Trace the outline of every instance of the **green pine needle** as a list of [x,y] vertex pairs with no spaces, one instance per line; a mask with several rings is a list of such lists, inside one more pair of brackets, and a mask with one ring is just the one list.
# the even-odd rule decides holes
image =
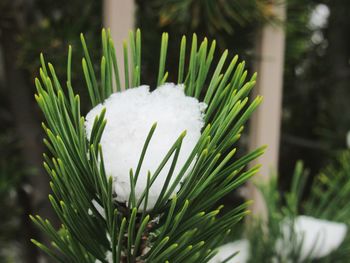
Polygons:
[[[31,241],[58,262],[95,262],[96,258],[105,263],[108,250],[112,257],[113,263],[138,262],[207,262],[214,254],[216,248],[239,220],[247,214],[248,202],[224,213],[221,208],[217,209],[217,202],[251,178],[257,172],[259,167],[248,168],[248,164],[264,152],[264,147],[258,149],[241,157],[236,157],[236,144],[241,135],[243,127],[263,99],[258,96],[250,103],[248,98],[251,90],[255,84],[256,74],[248,81],[244,62],[238,63],[237,55],[227,64],[228,51],[224,52],[216,65],[212,65],[214,61],[216,42],[205,39],[199,44],[196,34],[192,36],[189,60],[186,60],[186,48],[187,38],[183,35],[180,46],[178,72],[176,78],[175,73],[166,71],[166,60],[169,38],[168,33],[163,33],[161,43],[158,74],[155,75],[159,87],[170,77],[185,85],[186,95],[195,97],[208,105],[205,114],[205,126],[199,140],[179,173],[173,174],[186,132],[182,133],[170,148],[156,170],[144,175],[140,173],[147,150],[156,128],[155,123],[148,133],[136,167],[130,167],[131,192],[128,204],[121,204],[115,201],[112,178],[107,176],[104,168],[103,155],[100,143],[106,123],[104,110],[95,119],[90,138],[87,138],[84,124],[85,120],[81,113],[79,95],[75,94],[72,84],[72,47],[68,47],[66,86],[62,85],[52,65],[46,63],[43,54],[40,55],[41,67],[39,72],[40,78],[35,80],[37,91],[35,98],[47,121],[42,125],[46,135],[44,142],[50,154],[44,154],[44,167],[50,177],[53,194],[49,197],[50,201],[62,224],[61,229],[55,230],[48,221],[44,221],[39,217],[31,217],[34,223],[52,239],[52,247],[47,247],[36,241]],[[125,82],[121,84],[119,68],[116,52],[109,30],[102,29],[102,56],[99,62],[92,62],[83,33],[80,37],[84,52],[82,60],[82,72],[85,78],[86,89],[92,106],[101,103],[113,93],[138,86],[142,83],[141,74],[141,31],[130,32],[128,41],[123,43],[123,65]],[[154,208],[147,212],[147,206],[150,188],[169,162],[170,166],[164,185]],[[137,201],[135,191],[140,176],[147,176],[147,184],[140,197]],[[95,205],[96,203],[103,207],[103,214]],[[100,65],[99,72],[95,72],[96,65]],[[181,181],[181,188],[176,192]]]

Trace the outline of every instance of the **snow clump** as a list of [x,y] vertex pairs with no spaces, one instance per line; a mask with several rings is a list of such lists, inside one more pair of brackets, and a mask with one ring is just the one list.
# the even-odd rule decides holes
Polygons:
[[[135,173],[145,140],[153,124],[158,123],[147,150],[137,181],[135,189],[136,201],[140,198],[147,184],[147,172],[154,173],[165,156],[182,132],[186,131],[176,166],[169,185],[173,182],[201,136],[201,130],[204,125],[204,111],[207,105],[199,102],[196,98],[186,96],[182,85],[178,85],[167,83],[150,92],[149,87],[144,85],[113,94],[102,103],[96,106],[87,114],[85,123],[87,138],[90,138],[94,120],[105,107],[106,111],[105,119],[107,123],[100,142],[102,147],[105,168],[107,176],[113,176],[114,188],[117,201],[127,203],[131,191],[129,174],[131,167]],[[172,162],[171,157],[149,190],[147,210],[153,208],[160,194]],[[175,190],[179,189],[179,184]]]
[[299,262],[302,262],[308,259],[318,259],[326,256],[340,247],[346,236],[347,230],[346,224],[316,218],[309,216],[302,215],[296,217],[291,226],[290,220],[284,220],[282,224],[283,240],[281,239],[277,241],[276,246],[277,251],[280,251],[281,255],[288,255],[290,248],[286,245],[289,241],[294,232],[298,248],[300,245],[300,253]]
[[211,259],[210,259],[209,263],[220,263],[224,261],[234,254],[237,253],[234,257],[227,261],[227,263],[244,263],[248,262],[249,257],[250,245],[248,240],[246,239],[242,239],[232,242],[228,243],[219,247],[218,249],[218,253]]

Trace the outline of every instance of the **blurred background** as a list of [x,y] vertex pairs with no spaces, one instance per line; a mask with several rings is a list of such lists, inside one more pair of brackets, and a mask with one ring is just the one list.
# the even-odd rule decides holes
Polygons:
[[[265,97],[265,102],[254,117],[240,147],[250,149],[263,144],[270,145],[266,155],[260,161],[263,165],[261,173],[263,178],[267,178],[272,174],[280,174],[278,187],[281,193],[290,187],[294,167],[297,160],[302,160],[310,173],[303,196],[307,198],[313,178],[336,159],[338,155],[346,150],[350,143],[348,132],[350,128],[350,0],[289,0],[285,2],[268,0],[162,0],[107,0],[103,1],[87,0],[83,1],[71,0],[0,0],[0,262],[39,262],[39,253],[29,241],[32,236],[45,241],[29,220],[28,214],[37,214],[56,220],[47,199],[49,192],[48,178],[42,169],[43,135],[41,128],[42,117],[34,101],[34,79],[38,74],[40,52],[44,53],[47,60],[53,63],[59,76],[64,76],[66,68],[66,58],[68,43],[73,45],[73,87],[83,90],[85,84],[80,63],[82,53],[79,34],[84,33],[94,56],[100,56],[100,31],[103,26],[110,27],[117,45],[126,37],[128,30],[138,27],[142,29],[143,82],[154,86],[159,56],[160,36],[163,31],[169,32],[168,71],[176,67],[181,36],[196,32],[200,40],[204,37],[216,39],[220,53],[227,49],[233,54],[238,54],[241,60],[245,60],[251,72],[259,71],[257,91]],[[87,111],[84,103],[86,94],[81,92],[83,111]]]

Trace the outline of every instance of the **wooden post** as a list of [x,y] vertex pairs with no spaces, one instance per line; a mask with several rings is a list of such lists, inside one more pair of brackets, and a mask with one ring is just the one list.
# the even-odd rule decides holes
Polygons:
[[[266,153],[255,162],[262,164],[260,172],[261,176],[257,176],[254,180],[268,181],[271,173],[276,171],[278,166],[281,114],[283,80],[284,58],[285,34],[283,26],[279,25],[266,24],[260,31],[258,36],[256,54],[257,52],[256,70],[258,73],[256,93],[262,95],[264,99],[262,104],[254,114],[251,122],[250,131],[250,149],[254,149],[262,145],[268,145]],[[250,198],[254,200],[254,204],[252,208],[253,213],[259,213],[264,215],[266,211],[265,206],[260,194],[254,186],[250,185]],[[271,4],[272,11],[280,20],[285,21],[285,4],[279,3]]]
[[123,87],[124,80],[123,53],[123,47],[122,45],[123,41],[128,39],[129,31],[134,29],[135,5],[133,0],[104,0],[103,11],[103,23],[106,28],[110,28],[112,37],[114,41],[115,45],[120,74],[120,80]]

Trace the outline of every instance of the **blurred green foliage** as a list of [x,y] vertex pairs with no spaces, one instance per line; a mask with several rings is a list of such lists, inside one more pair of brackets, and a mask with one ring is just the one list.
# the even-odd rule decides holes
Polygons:
[[179,28],[179,30],[186,30],[190,29],[196,31],[199,29],[205,30],[210,36],[222,33],[227,33],[231,34],[235,32],[236,28],[241,28],[251,24],[260,24],[265,21],[269,21],[273,17],[271,1],[267,0],[221,0],[223,1],[209,0],[198,1],[190,0],[183,0],[177,1],[167,0],[163,1],[159,0],[154,0],[150,2],[159,10],[157,15],[160,27],[171,25]]
[[[84,32],[92,48],[100,48],[100,32],[102,25],[102,6],[100,1],[88,0],[83,2],[76,0],[65,0],[61,1],[47,0],[1,0],[0,6],[0,101],[0,210],[5,212],[0,212],[0,254],[11,252],[14,248],[18,248],[19,253],[12,251],[12,253],[18,254],[16,259],[0,258],[0,262],[37,262],[37,253],[24,250],[34,250],[34,246],[24,239],[25,233],[34,230],[29,224],[28,214],[32,213],[29,195],[33,186],[29,184],[31,176],[37,176],[42,164],[38,163],[38,167],[26,167],[26,156],[22,153],[23,139],[18,131],[18,121],[13,109],[17,107],[17,112],[24,111],[31,113],[35,122],[40,126],[39,114],[36,108],[24,108],[24,105],[12,103],[17,99],[10,97],[23,90],[29,90],[27,101],[34,101],[34,79],[38,74],[37,69],[40,64],[38,57],[43,48],[45,48],[45,55],[53,64],[57,64],[56,71],[59,77],[65,77],[66,57],[61,55],[67,53],[69,42],[72,46],[76,54],[83,53],[76,37],[80,32]],[[82,74],[74,74],[72,82],[78,91],[84,85]],[[72,59],[72,67],[74,71],[82,72],[80,55]],[[11,74],[17,74],[16,78],[20,80],[24,87],[11,86],[10,79]],[[36,236],[32,232],[27,235]],[[10,68],[7,63],[12,63]],[[42,200],[43,203],[49,200]]]
[[281,255],[280,251],[276,249],[277,240],[284,240],[284,234],[281,228],[281,224],[285,218],[291,218],[291,227],[293,223],[293,219],[299,214],[299,206],[304,188],[303,188],[307,174],[303,169],[303,165],[300,161],[296,166],[293,175],[293,181],[288,191],[282,194],[278,189],[278,181],[276,175],[272,176],[271,180],[267,183],[258,186],[264,198],[266,206],[266,214],[261,217],[255,217],[251,219],[251,226],[245,231],[250,244],[250,257],[249,262],[259,262],[263,263],[278,262],[282,263],[287,262],[298,262],[300,248],[297,244],[295,237],[292,234],[289,240],[291,242],[288,245],[289,249],[287,254]]
[[[350,150],[346,150],[338,153],[337,158],[324,169],[321,172],[315,179],[311,191],[310,196],[303,206],[306,214],[323,219],[346,223],[350,227],[350,207],[349,203],[350,197]],[[320,263],[346,262],[350,252],[350,235],[348,230],[347,236],[340,248],[327,257],[321,260]]]
[[[297,163],[292,178],[292,183],[288,191],[282,193],[278,189],[277,178],[275,175],[270,182],[259,186],[266,202],[267,212],[267,217],[264,219],[254,217],[252,227],[248,228],[246,233],[251,245],[251,249],[250,253],[252,257],[249,262],[297,262],[300,255],[300,245],[293,233],[288,242],[289,243],[283,244],[289,248],[289,253],[282,258],[280,252],[276,247],[276,243],[279,239],[283,239],[284,232],[281,223],[286,218],[292,219],[299,215],[305,215],[326,220],[344,223],[350,226],[350,208],[348,201],[350,198],[350,151],[346,150],[340,154],[336,160],[331,164],[325,167],[320,174],[316,176],[311,186],[311,192],[306,200],[302,198],[305,191],[305,183],[308,176],[308,172],[304,170],[301,162]],[[339,248],[326,257],[315,260],[307,259],[301,262],[329,263],[334,262],[348,262],[350,250],[350,233],[348,232],[344,241]]]
[[309,214],[315,217],[336,221],[344,222],[350,225],[350,206],[349,202],[350,194],[350,151],[346,150],[338,154],[338,158],[325,168],[321,172],[315,179],[309,198],[305,205],[305,211]]
[[[9,247],[13,243],[19,242],[18,232],[21,224],[22,209],[18,204],[18,195],[20,190],[18,189],[19,185],[23,185],[24,172],[20,160],[16,157],[18,154],[18,149],[12,145],[16,144],[15,139],[12,133],[12,128],[5,128],[0,135],[0,209],[1,211],[0,216],[0,262],[10,262],[11,253],[8,253]],[[0,113],[4,113],[3,109],[0,109]]]
[[[91,44],[93,48],[99,48],[99,41],[94,41],[95,38],[99,36],[102,25],[102,21],[101,14],[102,10],[100,2],[90,0],[82,2],[65,0],[61,1],[45,0],[35,0],[27,10],[32,12],[26,15],[28,22],[23,31],[17,33],[17,40],[21,47],[18,51],[18,64],[21,68],[26,69],[30,72],[36,75],[36,71],[40,64],[38,58],[39,53],[45,48],[45,56],[49,58],[56,64],[64,65],[66,62],[66,57],[60,54],[67,54],[68,44],[72,45],[76,52],[82,52],[80,43],[75,36],[83,31],[87,38],[91,38]],[[65,74],[65,70],[62,67],[58,69],[60,74]],[[76,65],[80,65],[81,61],[77,59],[75,61]]]
[[[253,61],[256,34],[256,30],[267,21],[275,21],[274,17],[271,13],[271,7],[269,1],[263,0],[229,0],[219,1],[211,0],[199,1],[187,0],[175,1],[145,0],[137,0],[136,24],[146,32],[143,41],[143,60],[145,62],[142,74],[147,83],[154,84],[151,77],[152,73],[156,71],[155,65],[158,63],[159,57],[150,51],[160,47],[157,40],[163,31],[169,32],[172,37],[169,41],[169,50],[177,50],[180,45],[180,36],[185,35],[190,35],[195,32],[200,41],[206,36],[209,40],[216,39],[218,48],[220,52],[228,49],[239,55],[241,60]],[[168,57],[169,64],[168,65],[169,71],[176,70],[177,53],[169,52]],[[249,62],[247,67],[251,69]]]
[[[348,32],[350,20],[347,14],[350,12],[350,2],[342,0],[338,1],[317,0],[311,1],[289,0],[287,7],[287,26],[283,99],[282,132],[280,154],[280,174],[286,175],[293,169],[293,163],[300,158],[304,161],[306,166],[310,168],[311,178],[321,170],[327,163],[335,158],[338,152],[346,148],[346,135],[350,126],[350,110],[349,103],[350,91],[349,87],[350,77],[349,71],[350,39]],[[286,190],[291,179],[286,176],[282,186]]]

